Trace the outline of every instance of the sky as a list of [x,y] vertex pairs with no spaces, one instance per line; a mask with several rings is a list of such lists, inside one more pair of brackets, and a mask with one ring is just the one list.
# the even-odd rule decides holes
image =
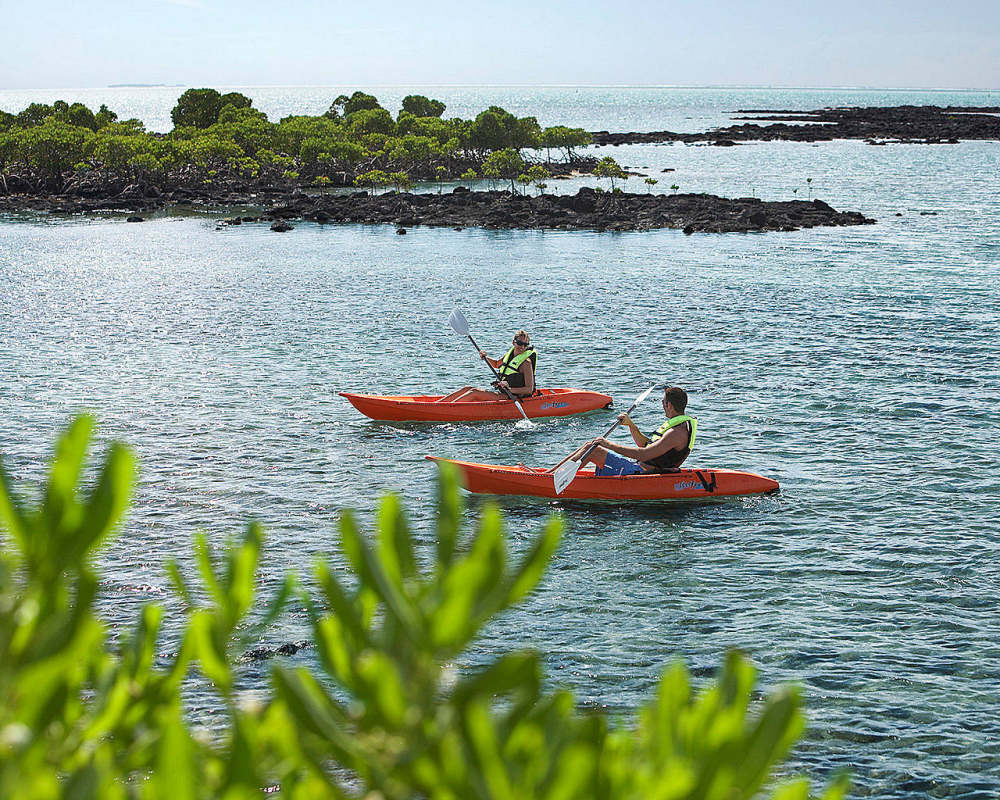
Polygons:
[[36,2],[0,0],[0,19],[4,20],[0,64],[0,89],[93,88],[117,84],[161,84],[195,86],[397,85],[402,86],[482,85],[875,87],[1000,89],[1000,2],[981,0],[942,2],[767,0],[654,2],[650,0],[549,0],[492,2],[436,0],[288,0],[278,3],[255,0],[103,0]]

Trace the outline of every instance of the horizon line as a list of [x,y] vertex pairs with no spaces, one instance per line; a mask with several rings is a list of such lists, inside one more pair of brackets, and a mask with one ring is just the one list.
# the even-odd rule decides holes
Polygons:
[[556,83],[504,83],[490,84],[468,83],[388,83],[280,84],[218,83],[211,87],[205,84],[197,87],[187,83],[137,83],[82,87],[46,87],[0,88],[0,92],[83,91],[99,91],[107,89],[130,89],[222,88],[265,89],[287,88],[306,89],[361,87],[376,89],[415,89],[423,86],[429,88],[452,89],[630,89],[723,90],[727,89],[756,90],[841,91],[905,91],[928,92],[998,92],[1000,88],[968,87],[888,86],[861,85],[811,86],[774,84],[651,84],[629,83],[590,84]]

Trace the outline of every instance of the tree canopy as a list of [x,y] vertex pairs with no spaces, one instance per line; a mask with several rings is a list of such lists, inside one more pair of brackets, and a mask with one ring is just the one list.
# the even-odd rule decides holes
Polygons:
[[274,123],[241,92],[222,93],[209,87],[184,90],[170,114],[175,128],[164,134],[148,132],[139,120],[122,120],[104,104],[96,113],[80,103],[31,104],[17,113],[0,112],[0,189],[53,194],[88,187],[87,192],[115,194],[129,187],[158,187],[161,192],[180,186],[200,187],[245,181],[349,185],[364,172],[406,173],[408,181],[458,178],[464,174],[496,175],[513,182],[525,169],[523,151],[544,146],[557,147],[572,159],[573,149],[591,140],[585,130],[560,127],[541,129],[535,117],[519,117],[495,105],[471,119],[443,118],[445,103],[415,94],[406,96],[395,120],[373,95],[360,91],[334,98],[327,112],[318,116],[292,115]]
[[183,93],[171,113],[171,119],[176,127],[189,126],[199,128],[207,128],[217,122],[222,108],[228,105],[237,109],[248,108],[252,105],[251,99],[237,92],[231,92],[223,95],[214,89],[189,89]]
[[445,104],[437,100],[430,99],[421,95],[408,95],[403,99],[401,111],[409,113],[417,117],[441,117],[446,108]]

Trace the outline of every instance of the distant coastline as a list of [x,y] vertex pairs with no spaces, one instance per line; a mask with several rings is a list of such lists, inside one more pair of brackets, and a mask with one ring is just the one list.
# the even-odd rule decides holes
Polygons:
[[112,84],[108,85],[108,88],[175,88],[183,86],[184,84],[147,83],[146,83],[122,83],[118,84]]

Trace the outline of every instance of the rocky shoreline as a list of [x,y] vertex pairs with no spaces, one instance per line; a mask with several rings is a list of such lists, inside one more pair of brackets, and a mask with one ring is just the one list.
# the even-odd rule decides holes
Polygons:
[[[1000,107],[899,106],[895,107],[831,108],[809,111],[771,110],[740,110],[736,112],[745,123],[698,133],[679,133],[668,131],[613,133],[605,131],[592,132],[595,145],[611,145],[676,142],[713,144],[719,146],[729,146],[746,141],[786,141],[813,142],[846,139],[864,140],[870,144],[905,143],[939,144],[944,143],[957,143],[961,140],[1000,140]],[[773,123],[761,126],[757,122]]]
[[180,189],[163,194],[136,189],[111,197],[82,197],[75,195],[0,195],[0,213],[33,211],[60,214],[91,214],[126,213],[130,222],[143,222],[146,215],[167,208],[187,208],[209,210],[243,208],[248,213],[220,220],[221,226],[255,222],[273,222],[272,229],[279,232],[291,229],[290,221],[301,220],[324,223],[392,224],[401,229],[419,225],[460,228],[641,231],[665,228],[711,233],[785,231],[814,227],[872,224],[876,221],[858,212],[839,212],[821,200],[765,201],[755,198],[730,199],[708,194],[641,194],[603,191],[584,186],[574,195],[525,195],[503,191],[472,191],[461,185],[448,193],[308,193],[294,187],[268,187],[261,189],[245,186],[204,190]]
[[300,194],[258,216],[244,216],[222,220],[220,225],[271,221],[273,231],[291,230],[290,220],[306,220],[319,223],[394,224],[401,233],[415,225],[459,228],[639,231],[667,228],[707,233],[789,231],[812,227],[872,224],[876,221],[856,212],[839,212],[821,200],[765,201],[754,198],[729,199],[707,194],[639,194],[599,192],[585,186],[575,195],[526,196],[507,192],[473,192],[460,187],[447,194],[388,193],[374,196],[364,193],[316,196]]

